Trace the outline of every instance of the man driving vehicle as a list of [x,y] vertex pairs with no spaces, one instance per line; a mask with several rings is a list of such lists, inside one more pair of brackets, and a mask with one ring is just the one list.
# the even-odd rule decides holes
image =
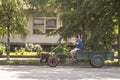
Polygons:
[[81,38],[80,40],[78,36],[73,37],[75,38],[75,43],[72,44],[75,45],[75,48],[70,51],[72,59],[73,60],[75,60],[75,57],[74,57],[77,50],[82,50],[82,43]]

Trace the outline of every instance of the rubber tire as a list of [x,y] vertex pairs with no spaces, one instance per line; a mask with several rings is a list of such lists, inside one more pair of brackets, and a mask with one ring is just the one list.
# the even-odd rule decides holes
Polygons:
[[[100,55],[95,55],[95,57],[94,55],[90,61],[90,65],[96,68],[101,68],[104,64],[104,57]],[[99,62],[98,63],[98,61],[99,61]]]
[[56,67],[58,64],[58,59],[55,57],[49,57],[48,61],[48,65],[51,67]]

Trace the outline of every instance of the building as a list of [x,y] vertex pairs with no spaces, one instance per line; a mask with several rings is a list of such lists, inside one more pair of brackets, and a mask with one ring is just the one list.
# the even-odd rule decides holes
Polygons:
[[[47,46],[56,45],[59,38],[59,37],[58,35],[54,36],[46,36],[47,32],[48,34],[49,32],[54,30],[60,27],[61,26],[61,22],[59,16],[59,14],[51,13],[47,13],[49,14],[45,17],[44,18],[41,14],[37,13],[31,14],[31,13],[27,15],[28,17],[27,30],[28,28],[28,34],[25,39],[24,39],[17,35],[13,37],[10,39],[11,45],[12,47],[15,46],[27,44],[31,43],[35,44],[39,44],[45,46]],[[7,38],[5,37],[4,39],[0,39],[1,44],[2,43],[6,43],[7,42]]]

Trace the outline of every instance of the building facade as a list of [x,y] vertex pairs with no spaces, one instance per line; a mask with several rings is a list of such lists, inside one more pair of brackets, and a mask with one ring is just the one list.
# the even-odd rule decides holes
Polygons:
[[[59,18],[59,14],[49,13],[51,14],[49,14],[45,17],[40,14],[36,13],[27,15],[28,17],[27,27],[28,31],[28,35],[24,39],[17,35],[11,38],[10,40],[11,44],[22,44],[31,43],[36,44],[36,43],[44,45],[56,44],[59,38],[59,37],[58,35],[54,36],[46,36],[47,32],[48,34],[49,32],[54,30],[60,27],[61,25],[60,19]],[[7,38],[5,37],[6,38],[0,39],[0,42],[6,43],[7,42]]]

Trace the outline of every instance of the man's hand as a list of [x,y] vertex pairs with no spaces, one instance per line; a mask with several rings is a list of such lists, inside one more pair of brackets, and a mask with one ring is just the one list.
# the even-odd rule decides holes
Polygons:
[[73,42],[73,45],[77,45],[78,43],[77,42]]

